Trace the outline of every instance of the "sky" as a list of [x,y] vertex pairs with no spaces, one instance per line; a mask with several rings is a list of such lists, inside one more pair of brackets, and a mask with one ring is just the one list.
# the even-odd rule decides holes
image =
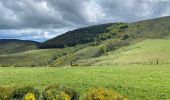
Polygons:
[[91,26],[91,25],[107,23],[120,22],[133,22],[137,21],[165,16],[170,16],[170,0],[0,0],[0,39],[15,39],[32,40],[41,42],[57,36],[66,32],[67,31],[82,27]]

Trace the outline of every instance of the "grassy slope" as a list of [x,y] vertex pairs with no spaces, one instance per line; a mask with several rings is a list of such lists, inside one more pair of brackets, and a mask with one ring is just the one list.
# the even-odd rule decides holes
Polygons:
[[56,65],[56,66],[61,65],[70,65],[71,61],[74,65],[74,61],[75,62],[79,60],[88,59],[94,57],[98,51],[98,47],[88,47],[84,48],[76,52],[72,53],[69,54],[60,58],[55,61]]
[[136,44],[124,47],[119,49],[112,52],[109,52],[108,55],[101,56],[101,57],[84,60],[78,62],[78,64],[83,65],[90,65],[92,64],[97,65],[101,65],[116,64],[116,63],[120,64],[124,63],[128,64],[135,63],[150,64],[152,63],[155,64],[157,63],[157,58],[159,61],[159,63],[170,63],[170,48],[169,43],[170,45],[170,40],[168,39],[146,39],[148,40],[143,40],[143,41]]
[[22,85],[32,85],[42,90],[46,87],[45,86],[50,84],[57,83],[67,85],[72,87],[76,90],[82,94],[89,88],[94,87],[102,87],[112,89],[112,90],[121,94],[128,98],[128,100],[165,100],[170,99],[170,86],[169,88],[170,80],[170,66],[168,65],[156,65],[158,66],[152,65],[129,65],[123,66],[118,65],[120,66],[114,66],[90,67],[82,67],[66,68],[68,67],[62,68],[48,68],[50,67],[42,68],[39,67],[35,68],[17,68],[13,67],[9,68],[0,68],[0,84],[1,86]]
[[14,39],[8,40],[10,39],[2,40],[1,38],[0,43],[0,55],[9,54],[22,52],[32,50],[34,50],[38,48],[38,42],[29,41],[19,40],[12,40]]
[[5,55],[1,55],[0,58],[0,65],[18,66],[41,66],[46,65],[52,63],[52,62],[57,56],[61,56],[64,53],[66,53],[72,50],[72,48],[69,48],[65,49],[47,49],[31,50],[26,52],[11,54]]

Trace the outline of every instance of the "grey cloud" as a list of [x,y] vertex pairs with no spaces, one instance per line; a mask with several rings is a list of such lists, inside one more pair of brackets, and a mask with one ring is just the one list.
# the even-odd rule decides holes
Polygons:
[[[37,37],[41,38],[45,40],[47,39],[44,34],[45,32],[51,35],[47,38],[63,33],[62,29],[66,31],[77,28],[91,25],[95,24],[108,23],[122,21],[131,22],[139,20],[157,17],[165,16],[170,15],[170,0],[0,0],[0,38],[10,37],[11,38],[24,38],[35,39],[33,37]],[[25,34],[23,30],[31,30],[35,30],[30,32],[28,31]],[[16,35],[18,34],[24,34],[22,35]],[[5,35],[3,34],[6,30]]]

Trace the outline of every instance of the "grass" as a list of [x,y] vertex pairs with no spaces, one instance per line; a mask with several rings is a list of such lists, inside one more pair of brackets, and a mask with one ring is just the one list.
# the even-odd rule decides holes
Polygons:
[[[100,48],[96,46],[94,47],[87,47],[80,50],[76,52],[72,53],[69,54],[60,58],[55,61],[57,66],[62,65],[70,65],[71,61],[73,63],[79,60],[87,59],[92,58],[95,56],[98,51],[98,48]],[[61,62],[58,64],[56,63]]]
[[0,55],[0,65],[7,66],[18,66],[16,67],[23,66],[45,66],[53,62],[53,60],[60,56],[64,53],[66,53],[72,50],[72,48],[69,48],[65,49],[46,49],[32,50],[25,52],[12,54],[4,55]]
[[66,85],[72,87],[76,90],[81,94],[82,94],[92,87],[102,87],[110,89],[126,97],[130,100],[165,100],[170,99],[170,86],[169,88],[170,80],[170,65],[156,65],[158,66],[152,65],[125,65],[127,66],[120,65],[116,66],[89,67],[76,67],[70,68],[72,67],[55,68],[47,67],[43,68],[43,67],[30,68],[26,67],[22,68],[17,68],[13,67],[7,68],[0,68],[0,85],[2,86],[27,85],[32,85],[40,89],[41,90],[43,90],[47,85],[57,83]]
[[[46,66],[51,64],[57,59],[60,57],[64,56],[68,54],[72,54],[74,52],[81,50],[81,49],[86,47],[88,45],[79,45],[74,47],[70,47],[59,49],[61,48],[49,49],[43,49],[31,50],[24,52],[19,53],[9,54],[0,55],[0,66],[14,66],[21,67],[19,66],[23,67],[22,66],[28,67],[26,66],[30,67],[33,66],[31,67],[40,66]],[[77,54],[81,55],[80,53]]]

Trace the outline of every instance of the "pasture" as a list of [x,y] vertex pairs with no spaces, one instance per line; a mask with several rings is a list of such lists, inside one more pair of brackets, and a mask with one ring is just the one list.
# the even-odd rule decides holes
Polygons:
[[107,55],[104,55],[100,57],[88,59],[78,61],[77,63],[80,65],[101,65],[99,66],[107,65],[120,64],[124,65],[129,64],[135,64],[152,65],[170,64],[170,40],[168,39],[148,39],[138,42],[135,44],[123,47],[119,49],[110,52],[109,51]]
[[124,96],[129,100],[165,100],[170,99],[170,85],[169,87],[170,81],[170,65],[117,65],[113,65],[111,66],[107,66],[85,67],[63,67],[59,68],[53,67],[32,67],[34,68],[28,67],[0,67],[0,86],[6,87],[11,86],[16,86],[29,85],[33,86],[41,91],[48,85],[51,84],[62,84],[71,87],[81,94],[81,95],[86,92],[89,88],[96,87],[102,87],[108,89],[110,89]]

